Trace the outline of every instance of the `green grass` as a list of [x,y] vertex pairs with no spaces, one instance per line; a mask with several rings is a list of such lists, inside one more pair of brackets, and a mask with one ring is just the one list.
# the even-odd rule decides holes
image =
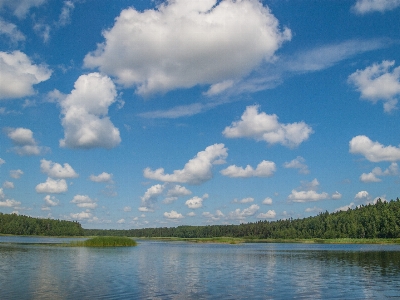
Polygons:
[[127,237],[111,236],[104,236],[99,237],[96,237],[92,238],[82,241],[76,241],[72,242],[67,246],[76,247],[127,247],[136,246],[137,242],[131,238]]

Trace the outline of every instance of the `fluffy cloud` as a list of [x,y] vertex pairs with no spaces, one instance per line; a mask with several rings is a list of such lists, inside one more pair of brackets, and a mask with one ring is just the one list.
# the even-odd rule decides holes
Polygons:
[[8,37],[11,41],[11,42],[15,44],[26,39],[22,32],[18,30],[16,25],[5,21],[0,18],[0,35],[3,35]]
[[166,186],[158,184],[149,188],[141,198],[141,206],[139,207],[139,211],[152,211],[154,210],[154,206],[157,201],[158,197],[162,194]]
[[199,198],[201,197],[196,196],[186,201],[185,204],[188,208],[193,209],[201,208],[203,205],[203,200],[207,199],[208,198],[208,194],[206,194],[202,196],[204,197]]
[[360,176],[360,180],[363,182],[367,183],[374,182],[378,182],[383,181],[377,176],[393,176],[398,174],[398,167],[397,163],[392,163],[386,170],[382,171],[383,170],[379,167],[374,168],[370,173],[364,173]]
[[16,207],[20,205],[22,203],[12,199],[6,199],[6,197],[4,193],[2,188],[0,188],[0,207]]
[[32,7],[37,7],[45,3],[47,1],[45,0],[1,0],[0,3],[0,8],[4,7],[8,7],[13,13],[13,14],[19,18],[24,18],[29,11]]
[[14,183],[9,181],[5,181],[3,184],[3,188],[10,189],[14,189]]
[[2,99],[19,98],[31,95],[35,93],[33,86],[34,85],[47,80],[50,78],[52,72],[46,66],[33,64],[26,54],[19,51],[15,51],[10,53],[2,52],[0,50],[0,100]]
[[244,204],[254,202],[254,198],[250,197],[246,197],[248,198],[244,198],[240,200],[236,199],[233,200],[233,203],[239,203]]
[[172,203],[178,199],[178,197],[181,197],[189,195],[192,193],[191,191],[184,187],[179,185],[175,185],[174,187],[169,189],[167,193],[167,197],[165,198],[163,202],[166,204]]
[[105,172],[102,172],[102,173],[96,176],[97,175],[90,175],[89,179],[94,182],[109,182],[111,183],[113,181],[112,178],[113,175]]
[[249,217],[255,215],[259,208],[259,206],[255,204],[254,204],[249,207],[243,210],[237,209],[236,210],[229,213],[227,217],[229,219],[239,220],[243,220],[247,217]]
[[16,170],[10,170],[10,177],[11,177],[15,179],[19,179],[24,173],[22,170],[18,169]]
[[130,212],[132,210],[130,206],[125,206],[123,209],[124,212]]
[[224,144],[216,144],[207,147],[204,151],[197,152],[197,156],[187,162],[182,170],[176,170],[171,174],[165,174],[163,168],[160,168],[153,171],[149,168],[146,168],[143,173],[145,178],[153,179],[165,182],[175,182],[193,184],[200,184],[212,178],[212,168],[213,164],[221,163],[227,156],[227,148],[225,148]]
[[202,216],[210,220],[211,221],[217,221],[226,216],[220,211],[222,210],[216,210],[216,212],[217,213],[213,214],[209,212],[204,212],[203,211]]
[[73,219],[77,220],[81,220],[90,219],[92,216],[93,215],[89,212],[83,212],[85,211],[82,212],[73,214],[72,212],[70,215],[70,217]]
[[242,1],[222,0],[205,0],[201,1],[179,0],[177,1],[167,1],[157,7],[157,9],[140,12],[131,7],[122,11],[112,28],[102,33],[106,41],[99,45],[96,51],[88,54],[84,60],[86,67],[99,67],[101,71],[117,77],[118,82],[126,86],[135,86],[138,94],[147,94],[157,92],[164,92],[177,88],[188,88],[199,84],[220,85],[211,87],[210,91],[220,89],[224,82],[238,79],[246,75],[264,61],[270,61],[281,44],[292,37],[289,28],[281,31],[277,19],[271,14],[270,10],[257,0]]
[[0,158],[0,166],[5,163],[7,162],[5,160]]
[[71,201],[71,203],[73,203],[77,205],[78,207],[82,208],[93,209],[97,207],[98,206],[95,200],[91,199],[89,196],[85,195],[75,195]]
[[357,0],[357,1],[353,7],[354,11],[359,14],[363,14],[372,12],[376,11],[383,12],[388,10],[392,10],[400,6],[400,0]]
[[396,108],[397,101],[396,97],[400,95],[400,67],[394,68],[391,72],[390,70],[394,65],[395,61],[384,61],[380,64],[375,64],[363,70],[358,70],[349,76],[349,82],[355,85],[357,89],[361,94],[361,98],[368,100],[375,104],[379,100],[384,101],[384,108],[385,112],[389,112]]
[[62,193],[67,192],[68,188],[67,184],[65,180],[66,179],[60,179],[56,180],[49,177],[48,177],[46,181],[46,182],[38,184],[35,189],[37,193]]
[[273,202],[272,198],[268,197],[266,198],[262,201],[262,204],[267,205],[271,205]]
[[42,172],[53,178],[74,178],[79,176],[74,170],[68,163],[64,163],[63,167],[61,164],[50,161],[43,159],[41,161],[41,172]]
[[164,217],[168,219],[181,219],[185,217],[181,214],[176,212],[177,211],[171,210],[171,212],[164,212]]
[[264,141],[270,144],[276,144],[278,143],[290,147],[295,147],[300,145],[304,141],[308,139],[313,132],[312,128],[303,122],[287,124],[279,123],[277,115],[268,115],[264,112],[258,113],[259,105],[254,105],[252,106],[248,106],[242,116],[240,121],[233,122],[232,124],[224,129],[223,135],[228,138],[252,138],[258,141]]
[[44,197],[45,207],[51,207],[58,206],[59,204],[59,200],[54,197],[54,196],[47,195]]
[[96,73],[80,76],[74,85],[74,90],[60,101],[63,116],[62,121],[62,125],[64,128],[64,139],[60,140],[60,147],[79,148],[86,149],[100,147],[109,149],[118,145],[121,140],[119,131],[112,123],[107,115],[109,106],[115,102],[117,94],[115,86],[109,77]]
[[262,219],[275,218],[276,216],[276,212],[273,210],[269,210],[265,213],[261,213],[257,215],[257,218]]
[[366,191],[362,191],[358,192],[355,196],[355,199],[365,199],[369,198],[369,193]]
[[271,177],[276,170],[276,166],[274,162],[268,161],[263,160],[262,162],[257,165],[256,169],[254,169],[249,165],[248,164],[244,170],[242,167],[237,167],[236,165],[232,165],[220,171],[220,173],[224,175],[225,176],[236,178],[260,177]]
[[332,194],[331,198],[335,200],[337,200],[342,198],[342,194],[336,191],[336,192]]
[[314,181],[308,182],[303,182],[303,184],[302,188],[305,189],[300,191],[296,190],[292,190],[291,194],[288,197],[289,200],[293,202],[299,202],[299,203],[316,201],[323,200],[329,198],[329,196],[326,192],[320,193],[316,191],[319,187],[319,183],[317,179],[312,180]]
[[25,156],[38,155],[42,152],[47,150],[46,148],[37,146],[37,143],[33,137],[33,133],[30,129],[24,128],[6,128],[7,136],[11,139],[13,144],[16,146],[11,149],[16,153],[21,156]]
[[355,154],[360,154],[364,156],[368,160],[372,162],[388,161],[392,162],[400,160],[400,148],[392,146],[384,146],[378,142],[374,142],[370,140],[366,135],[360,135],[353,138],[349,143],[349,148],[350,153]]
[[307,174],[310,172],[307,165],[305,164],[305,160],[303,157],[299,156],[296,158],[289,162],[285,162],[284,165],[285,168],[291,168],[298,169],[300,174]]

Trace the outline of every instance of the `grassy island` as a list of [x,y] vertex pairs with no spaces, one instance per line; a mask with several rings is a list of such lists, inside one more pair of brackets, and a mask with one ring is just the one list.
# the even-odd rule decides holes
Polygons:
[[127,237],[113,236],[100,236],[81,241],[76,241],[72,242],[67,246],[76,247],[129,247],[136,246],[137,242],[131,238]]

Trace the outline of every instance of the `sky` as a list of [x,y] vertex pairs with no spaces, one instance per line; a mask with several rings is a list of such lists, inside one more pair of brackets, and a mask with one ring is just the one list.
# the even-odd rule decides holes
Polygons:
[[122,229],[192,225],[234,224],[314,216],[325,211],[334,212],[372,203],[379,198],[390,201],[399,197],[400,125],[399,119],[400,79],[400,0],[201,0],[138,1],[112,0],[0,0],[0,212],[47,218],[79,221],[84,228]]

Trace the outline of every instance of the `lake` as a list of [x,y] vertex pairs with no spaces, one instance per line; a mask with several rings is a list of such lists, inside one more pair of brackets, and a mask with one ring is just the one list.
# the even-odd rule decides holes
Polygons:
[[138,240],[138,247],[116,248],[78,248],[40,245],[36,243],[53,243],[68,242],[72,239],[0,236],[0,299],[400,299],[400,245],[339,245],[317,244],[242,244],[238,245],[218,244],[197,244],[182,242],[170,242]]

